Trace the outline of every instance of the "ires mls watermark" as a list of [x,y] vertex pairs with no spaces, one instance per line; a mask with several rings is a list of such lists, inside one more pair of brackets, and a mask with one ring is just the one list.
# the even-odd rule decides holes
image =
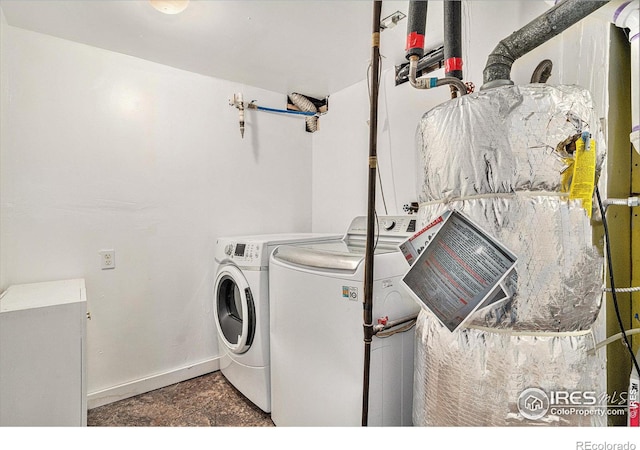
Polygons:
[[594,391],[577,391],[557,390],[545,391],[539,388],[533,387],[524,390],[519,396],[517,404],[519,412],[524,418],[534,421],[542,418],[549,414],[555,416],[579,415],[586,416],[622,416],[626,414],[626,392],[619,396],[599,395]]

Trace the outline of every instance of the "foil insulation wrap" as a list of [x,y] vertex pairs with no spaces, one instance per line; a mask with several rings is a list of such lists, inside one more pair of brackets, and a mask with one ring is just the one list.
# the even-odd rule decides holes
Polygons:
[[588,426],[606,425],[606,410],[601,404],[584,406],[578,412],[549,406],[543,416],[533,419],[522,413],[523,394],[532,387],[550,394],[556,391],[606,393],[605,364],[602,352],[592,355],[587,352],[594,347],[593,333],[603,297],[603,256],[594,244],[591,220],[580,199],[571,201],[566,191],[574,165],[574,148],[571,144],[586,130],[596,141],[595,176],[597,180],[604,162],[604,146],[589,92],[577,86],[556,86],[533,84],[525,86],[505,86],[464,96],[435,107],[423,116],[417,134],[419,160],[418,191],[420,204],[418,225],[422,228],[448,208],[460,211],[517,256],[515,270],[506,282],[513,296],[506,301],[477,310],[463,327],[452,333],[428,310],[422,309],[417,321],[416,338],[413,422],[419,426],[510,426],[543,425]]
[[[463,96],[437,106],[423,115],[416,134],[421,170],[417,177],[419,202],[445,201],[484,194],[507,193],[518,191],[541,191],[558,192],[561,188],[561,175],[568,167],[573,155],[567,144],[584,131],[589,131],[595,139],[602,139],[598,134],[599,123],[588,91],[577,86],[552,86],[544,84],[533,84],[522,86],[505,86]],[[604,158],[604,145],[598,145],[597,172],[601,168]]]
[[593,243],[591,221],[580,200],[570,201],[567,191],[568,173],[572,173],[575,147],[568,145],[588,131],[596,141],[596,179],[604,162],[604,146],[590,92],[578,86],[550,86],[543,83],[521,86],[506,86],[464,96],[442,104],[424,114],[417,131],[418,151],[420,162],[418,175],[421,225],[425,226],[447,208],[457,208],[518,256],[516,272],[509,281],[514,294],[512,299],[489,310],[475,312],[471,325],[529,331],[567,332],[589,329],[597,317],[602,299],[604,259]]
[[470,319],[470,325],[521,331],[568,332],[590,329],[598,315],[603,297],[602,289],[604,264],[602,256],[593,244],[591,223],[579,202],[568,202],[564,196],[534,195],[525,191],[506,196],[453,201],[445,205],[438,203],[420,205],[418,225],[422,228],[448,208],[460,211],[518,256],[515,273],[507,282],[513,293],[512,298],[504,302],[476,311]]
[[[605,426],[607,422],[606,409],[607,400],[601,394],[606,393],[605,364],[602,357],[588,354],[594,345],[593,337],[587,332],[570,335],[523,335],[468,328],[451,333],[429,312],[422,310],[418,317],[416,328],[416,341],[413,408],[413,426]],[[536,388],[550,395],[554,392],[589,392],[597,399],[596,404],[573,408],[549,403],[541,418],[524,417],[521,408],[529,388]]]

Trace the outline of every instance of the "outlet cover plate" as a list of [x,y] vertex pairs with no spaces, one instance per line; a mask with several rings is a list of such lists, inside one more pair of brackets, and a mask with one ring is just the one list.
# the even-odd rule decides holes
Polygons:
[[100,256],[100,261],[102,271],[103,270],[111,269],[115,269],[115,251],[111,249],[112,250],[102,250],[99,252]]

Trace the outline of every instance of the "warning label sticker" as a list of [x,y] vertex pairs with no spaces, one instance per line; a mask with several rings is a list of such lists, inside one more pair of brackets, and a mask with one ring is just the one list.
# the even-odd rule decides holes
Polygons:
[[569,196],[570,201],[576,199],[580,200],[589,218],[592,214],[592,199],[595,187],[596,157],[596,153],[595,149],[596,145],[595,140],[587,140],[587,146],[582,138],[576,141],[575,161]]
[[399,247],[409,265],[412,265],[442,225],[451,212],[447,210],[431,222],[421,230],[399,245]]
[[450,331],[454,331],[460,327],[473,312],[480,308],[508,299],[510,295],[504,282],[506,278],[514,269],[517,257],[476,225],[467,217],[457,211],[452,211],[426,245],[415,262],[401,281],[425,307],[435,314]]

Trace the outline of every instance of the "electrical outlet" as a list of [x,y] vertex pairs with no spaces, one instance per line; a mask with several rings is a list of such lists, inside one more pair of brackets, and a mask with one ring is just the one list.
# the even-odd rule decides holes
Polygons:
[[99,252],[101,260],[101,270],[111,269],[115,269],[115,250],[103,250]]

